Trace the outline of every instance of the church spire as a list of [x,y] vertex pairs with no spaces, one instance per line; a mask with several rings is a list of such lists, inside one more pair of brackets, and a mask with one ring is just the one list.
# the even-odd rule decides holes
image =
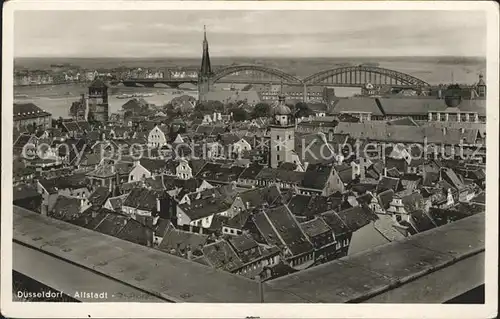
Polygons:
[[212,72],[210,59],[209,54],[209,47],[206,34],[206,27],[204,24],[204,32],[203,49],[202,62],[201,66],[200,73],[203,76],[209,76]]

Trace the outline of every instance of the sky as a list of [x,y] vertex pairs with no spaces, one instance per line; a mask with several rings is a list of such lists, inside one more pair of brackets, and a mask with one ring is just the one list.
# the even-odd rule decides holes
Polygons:
[[14,17],[14,57],[200,57],[203,37],[203,25],[207,26],[211,57],[326,57],[371,56],[486,56],[486,17],[484,12],[476,11],[16,11]]

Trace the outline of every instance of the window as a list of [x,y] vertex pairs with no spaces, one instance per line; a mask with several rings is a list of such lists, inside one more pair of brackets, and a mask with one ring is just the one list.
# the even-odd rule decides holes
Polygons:
[[280,161],[280,156],[278,154],[276,157],[277,161]]

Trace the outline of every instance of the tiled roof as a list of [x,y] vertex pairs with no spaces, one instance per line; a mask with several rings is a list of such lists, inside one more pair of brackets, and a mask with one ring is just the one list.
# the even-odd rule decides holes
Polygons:
[[255,222],[259,230],[267,242],[271,245],[284,246],[288,248],[292,255],[298,255],[312,250],[312,245],[307,238],[297,222],[289,210],[285,205],[284,205],[266,210],[256,215],[255,216]]
[[390,115],[426,115],[430,111],[445,111],[447,107],[444,100],[434,99],[400,98],[377,98],[385,114]]
[[37,190],[36,186],[27,184],[18,184],[20,185],[13,186],[13,201],[15,201],[32,198],[34,197],[38,197],[42,196],[37,192]]
[[340,122],[335,129],[335,133],[340,133],[349,134],[352,138],[369,139],[379,141],[410,143],[423,143],[426,137],[428,143],[434,143],[440,145],[444,144],[448,145],[453,144],[458,145],[462,142],[462,138],[465,138],[465,143],[472,144],[476,142],[478,129],[467,129],[462,133],[460,129],[456,128],[451,128],[444,130],[442,128],[431,126],[422,126],[388,125],[384,123],[367,122],[361,123],[352,123]]
[[89,197],[88,199],[93,206],[99,206],[97,207],[103,206],[106,201],[110,195],[111,193],[108,187],[98,187]]
[[129,194],[123,205],[124,206],[136,208],[147,211],[153,212],[157,210],[157,199],[162,197],[163,195],[162,193],[154,190],[150,190],[145,188],[134,188]]
[[203,254],[211,266],[217,269],[222,269],[227,271],[231,271],[236,269],[243,265],[241,260],[231,247],[226,241],[220,241],[207,245],[203,249]]
[[314,216],[330,210],[336,210],[340,208],[342,204],[342,198],[333,196],[314,196],[298,195],[294,195],[289,202],[288,205],[289,208],[292,213],[297,216]]
[[165,169],[166,167],[166,163],[164,160],[158,159],[153,159],[143,158],[139,160],[141,165],[142,166],[152,173],[161,171]]
[[103,164],[98,166],[97,165],[96,169],[88,173],[87,172],[87,176],[92,177],[96,177],[103,178],[110,177],[116,174],[115,166],[112,164]]
[[395,193],[393,189],[388,189],[379,193],[378,196],[379,202],[383,209],[388,209],[393,198]]
[[392,242],[393,241],[401,240],[405,238],[405,236],[393,226],[395,225],[393,218],[391,217],[393,216],[380,214],[374,224],[375,229],[379,232],[388,240]]
[[169,253],[173,250],[179,250],[178,253],[182,251],[186,251],[188,245],[193,251],[197,250],[201,250],[208,240],[208,236],[195,233],[178,230],[172,227],[167,229],[162,241],[158,247],[158,249],[162,250]]
[[300,184],[304,177],[305,173],[303,172],[283,170],[279,169],[268,168],[264,168],[257,174],[256,179],[258,180],[262,180],[280,182],[286,182],[296,184]]
[[332,211],[328,211],[321,214],[321,217],[332,230],[335,236],[337,237],[351,232],[351,231],[347,226],[343,220],[339,217],[336,212]]
[[221,213],[225,211],[230,208],[231,204],[228,203],[217,198],[211,197],[213,198],[206,198],[192,201],[191,204],[187,203],[179,205],[182,210],[191,220],[195,220],[213,215],[214,214]]
[[210,163],[206,163],[196,176],[200,178],[204,179],[208,181],[229,182],[236,181],[240,175],[245,169],[245,168],[237,166],[225,166],[220,164]]
[[248,220],[251,216],[251,215],[250,211],[246,210],[241,212],[235,216],[224,223],[224,226],[242,230],[244,226]]
[[91,88],[109,88],[109,85],[100,78],[96,78],[89,86]]
[[349,113],[362,112],[368,112],[378,116],[383,115],[379,108],[375,99],[371,98],[348,98],[344,99],[339,99],[334,108],[332,114],[339,114],[345,112]]
[[302,186],[308,188],[320,190],[323,190],[330,176],[332,175],[333,168],[334,167],[320,164],[309,164],[302,180]]
[[358,206],[337,212],[337,214],[342,220],[349,229],[354,232],[355,231],[370,223],[372,221],[376,221],[377,217],[371,210],[366,207]]
[[328,143],[324,135],[316,134],[308,134],[299,138],[295,138],[295,151],[299,156],[303,162],[308,162],[309,164],[322,163],[329,163],[333,162],[335,158],[335,154],[338,153],[338,147],[332,144]]
[[126,199],[128,195],[128,194],[129,193],[114,197],[112,197],[108,198],[109,201],[111,205],[112,209],[116,211],[121,210],[122,206]]
[[342,165],[337,165],[334,167],[339,177],[343,183],[351,183],[353,179],[352,176],[352,167],[349,165],[344,164]]
[[81,204],[81,200],[77,198],[62,196],[58,196],[51,211],[49,215],[57,219],[68,221],[72,220],[78,217],[80,213]]
[[437,225],[429,215],[422,210],[416,210],[410,213],[412,218],[413,224],[417,231],[420,232],[426,231],[431,229],[437,227]]
[[147,245],[148,241],[152,240],[151,235],[151,230],[139,222],[131,218],[130,217],[127,221],[125,226],[120,230],[116,236],[118,238],[131,242],[142,245]]
[[228,241],[233,247],[238,254],[243,253],[241,252],[247,251],[253,248],[258,248],[258,244],[257,243],[251,236],[247,235],[240,235],[238,236],[234,236],[230,237]]
[[377,193],[379,193],[389,189],[391,189],[395,192],[399,191],[400,187],[399,187],[400,182],[399,178],[395,178],[384,176],[379,182],[377,186]]
[[325,233],[328,232],[332,231],[332,230],[328,225],[323,218],[319,217],[316,218],[302,223],[300,225],[304,231],[306,235],[310,238],[312,238]]
[[39,107],[36,105],[32,103],[14,103],[13,106],[13,119],[16,120],[28,119],[40,117],[45,116],[51,116],[51,114],[43,110]]
[[250,179],[255,180],[260,171],[262,170],[264,166],[263,165],[255,164],[251,164],[240,174],[238,178],[241,179]]
[[94,228],[94,230],[111,236],[116,236],[123,229],[127,222],[129,218],[127,216],[118,214],[110,211],[108,213],[104,219]]
[[74,174],[72,175],[47,179],[43,178],[39,179],[39,183],[51,194],[55,193],[59,190],[68,188],[71,189],[75,189],[87,187],[87,181],[86,183],[85,175],[81,174]]

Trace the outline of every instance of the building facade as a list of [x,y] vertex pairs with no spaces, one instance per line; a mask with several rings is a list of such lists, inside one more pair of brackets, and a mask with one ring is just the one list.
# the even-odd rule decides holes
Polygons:
[[16,104],[16,102],[13,106],[13,125],[15,129],[27,128],[46,129],[51,128],[52,124],[52,115],[42,109],[36,105],[32,103],[22,103]]
[[280,95],[279,103],[273,110],[273,118],[271,119],[270,130],[271,143],[270,152],[270,166],[273,168],[277,168],[282,162],[293,162],[294,149],[295,145],[295,120],[290,108],[285,105],[285,99],[284,95]]
[[[101,79],[98,78],[90,84],[88,94],[88,101],[89,113],[92,113],[93,120],[103,123],[107,123],[109,119],[109,113],[108,92],[109,86]],[[89,114],[89,120],[91,117]]]

